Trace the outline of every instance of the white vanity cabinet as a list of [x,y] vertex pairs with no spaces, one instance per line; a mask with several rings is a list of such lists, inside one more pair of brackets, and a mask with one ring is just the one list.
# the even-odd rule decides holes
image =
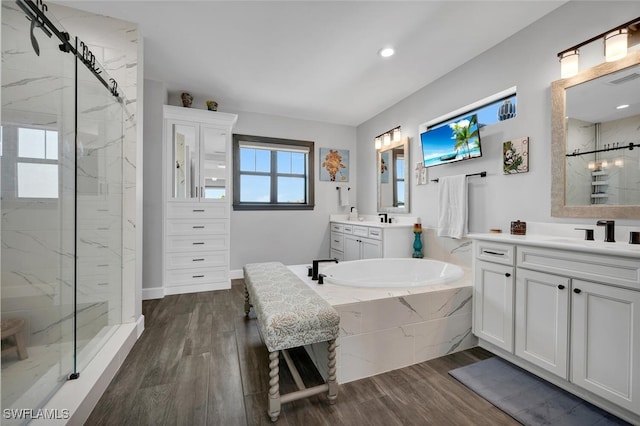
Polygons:
[[164,105],[164,156],[163,181],[164,185],[163,286],[164,294],[185,293],[230,288],[229,268],[230,250],[231,146],[232,129],[237,119],[237,115]]
[[570,279],[566,277],[518,268],[516,274],[515,354],[520,357],[563,378],[568,380],[568,374],[569,310]]
[[413,238],[412,225],[375,226],[336,222],[330,222],[330,257],[343,261],[389,257],[411,257],[413,252],[412,245]]
[[633,412],[640,415],[640,291],[626,289],[575,279],[573,283],[571,321],[571,379],[573,383]]
[[494,243],[481,242],[475,245],[476,258],[474,270],[473,309],[473,331],[475,335],[509,352],[513,352],[513,311],[515,294],[514,289],[514,246]]
[[[547,247],[542,244],[527,245],[505,236],[499,242],[491,240],[475,239],[474,292],[474,332],[481,346],[626,419],[640,423],[640,259],[632,251],[630,256],[605,254],[606,250],[598,253],[560,248],[551,244]],[[511,277],[501,276],[510,273]]]

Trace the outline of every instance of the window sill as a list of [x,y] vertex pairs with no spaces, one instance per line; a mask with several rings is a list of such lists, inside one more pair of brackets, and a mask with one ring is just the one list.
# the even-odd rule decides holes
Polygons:
[[314,210],[314,204],[266,204],[258,203],[254,204],[250,203],[244,203],[242,204],[233,204],[233,210],[243,211],[247,211],[254,210],[252,211],[268,210],[287,210],[291,211],[296,210]]

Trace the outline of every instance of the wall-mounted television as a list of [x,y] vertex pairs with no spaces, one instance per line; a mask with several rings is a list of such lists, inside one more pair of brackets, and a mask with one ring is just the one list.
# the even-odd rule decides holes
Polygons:
[[480,157],[482,155],[479,129],[477,115],[473,114],[466,117],[455,120],[429,129],[420,135],[423,156],[424,166],[429,167]]

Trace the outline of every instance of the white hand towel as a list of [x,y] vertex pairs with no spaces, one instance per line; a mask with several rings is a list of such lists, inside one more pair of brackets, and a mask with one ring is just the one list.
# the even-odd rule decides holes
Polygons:
[[344,187],[339,187],[339,200],[340,206],[346,206],[350,205],[349,194],[349,189],[350,188],[342,186]]
[[458,239],[462,238],[467,232],[468,213],[467,186],[467,182],[466,175],[455,175],[457,176],[444,177],[439,179],[439,203],[438,228],[437,235],[447,237]]

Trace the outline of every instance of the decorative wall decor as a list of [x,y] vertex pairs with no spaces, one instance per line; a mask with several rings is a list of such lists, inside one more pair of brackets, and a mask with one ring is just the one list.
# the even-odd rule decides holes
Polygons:
[[320,181],[326,181],[349,182],[349,150],[345,150],[324,148],[320,148]]
[[504,174],[512,174],[528,172],[529,170],[528,158],[529,144],[529,137],[524,137],[504,142],[503,147],[503,168]]
[[427,182],[427,170],[424,166],[424,162],[418,162],[416,163],[415,174],[415,180],[417,185],[425,185]]

